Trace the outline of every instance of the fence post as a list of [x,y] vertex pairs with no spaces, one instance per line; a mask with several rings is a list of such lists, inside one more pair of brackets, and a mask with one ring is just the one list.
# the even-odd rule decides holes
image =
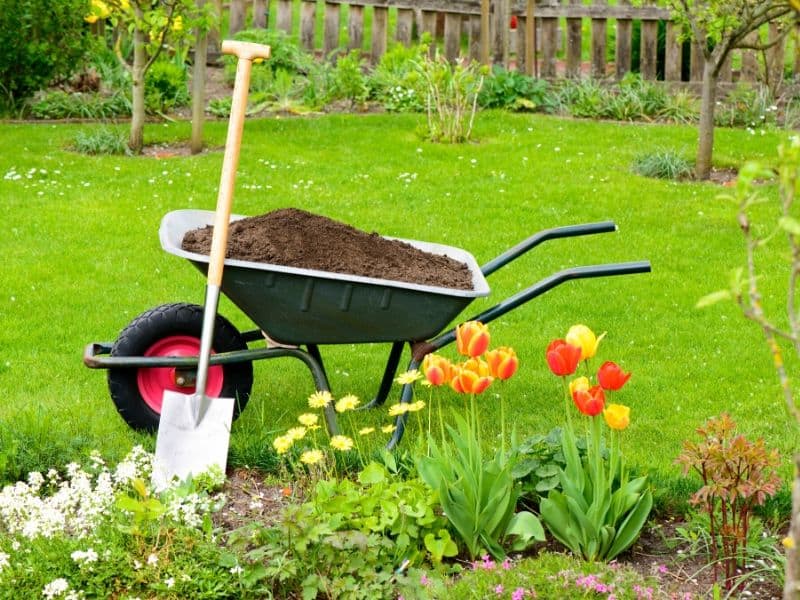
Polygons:
[[352,5],[349,7],[348,26],[348,35],[349,39],[348,46],[350,50],[356,49],[360,50],[363,49],[363,35],[364,7],[361,5]]
[[[540,19],[541,25],[541,35],[542,63],[541,72],[543,77],[555,78],[556,74],[556,57],[558,42],[558,18],[547,17]],[[550,6],[558,6],[560,0],[550,0]]]
[[[783,80],[783,69],[784,71],[783,59],[785,52],[786,37],[785,36],[767,50],[766,60],[767,64],[766,72],[767,74],[767,83],[770,89],[773,93],[777,92]],[[768,43],[772,43],[782,35],[778,23],[770,22],[768,32]]]
[[[616,79],[621,80],[631,69],[632,39],[632,20],[628,18],[621,18],[616,20],[616,36],[615,63]],[[631,3],[630,0],[619,0],[619,5],[629,7]]]
[[491,0],[494,7],[494,14],[492,30],[492,59],[494,63],[507,67],[508,57],[509,6],[509,0]]
[[482,62],[481,47],[482,42],[481,19],[481,15],[470,15],[468,28],[469,34],[469,58],[471,61]]
[[292,0],[278,0],[278,12],[276,25],[278,29],[283,31],[288,35],[292,35]]
[[397,16],[396,33],[395,37],[396,41],[407,47],[411,45],[412,39],[412,33],[414,17],[414,13],[413,9],[401,9],[403,8],[397,10]]
[[491,38],[490,33],[490,12],[491,8],[490,4],[490,0],[481,0],[480,33],[480,62],[485,65],[490,65],[490,42]]
[[232,37],[244,28],[246,9],[244,0],[230,0],[229,19],[229,35]]
[[460,52],[461,26],[461,15],[457,13],[449,13],[445,13],[444,30],[444,52],[446,59],[450,62],[454,62],[458,59]]
[[386,51],[387,45],[388,13],[388,8],[384,7],[374,6],[373,11],[371,50],[371,57],[373,64],[377,64]]
[[[582,65],[582,18],[569,18],[566,20],[567,36],[566,76],[574,78],[580,77]],[[582,5],[582,0],[570,0],[570,5]]]
[[[606,58],[607,36],[607,19],[603,18],[593,18],[591,29],[592,33],[591,54],[592,61],[591,68],[591,76],[594,78],[604,78],[606,74]],[[596,5],[603,6],[607,5],[607,0],[595,0]]]
[[682,77],[682,44],[679,40],[679,27],[674,21],[668,21],[666,27],[665,54],[665,81],[681,81]]
[[253,13],[253,28],[267,28],[268,24],[268,17],[269,9],[267,0],[254,0]]
[[333,52],[339,48],[340,20],[340,5],[335,3],[325,2],[325,9],[324,32],[324,38],[323,51],[326,58]]
[[[657,48],[658,42],[657,38],[658,24],[657,20],[642,20],[641,27],[640,68],[640,72],[643,79],[648,80],[655,80],[657,76]],[[652,6],[655,4],[654,0],[645,0],[644,6]]]
[[421,29],[423,33],[429,34],[431,38],[431,42],[429,50],[429,57],[433,58],[436,52],[436,46],[435,42],[436,36],[436,12],[427,10],[421,10]]

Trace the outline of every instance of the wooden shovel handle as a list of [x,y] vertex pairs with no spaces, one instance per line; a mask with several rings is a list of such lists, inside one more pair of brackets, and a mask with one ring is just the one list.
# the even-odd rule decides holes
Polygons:
[[209,266],[207,283],[217,287],[221,285],[223,268],[227,245],[228,231],[236,173],[238,166],[250,78],[251,69],[253,60],[270,58],[270,46],[247,42],[224,40],[221,47],[223,53],[231,54],[238,57],[236,75],[232,97],[232,102],[224,154],[223,165],[216,208],[211,248],[209,256]]

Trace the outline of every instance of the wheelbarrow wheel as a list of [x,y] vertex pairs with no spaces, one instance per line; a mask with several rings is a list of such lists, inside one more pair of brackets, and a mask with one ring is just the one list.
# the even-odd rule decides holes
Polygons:
[[[199,355],[204,307],[185,303],[174,303],[159,306],[142,313],[125,327],[111,349],[111,356],[195,356]],[[164,390],[171,390],[186,394],[194,392],[195,370],[167,367],[163,368],[113,368],[108,370],[108,384],[112,400],[120,414],[132,429],[153,431],[158,428]],[[206,392],[211,397],[231,397],[235,398],[233,419],[245,408],[252,388],[253,370],[251,361],[209,366]],[[216,353],[247,349],[246,343],[236,328],[224,317],[217,314],[211,353]]]

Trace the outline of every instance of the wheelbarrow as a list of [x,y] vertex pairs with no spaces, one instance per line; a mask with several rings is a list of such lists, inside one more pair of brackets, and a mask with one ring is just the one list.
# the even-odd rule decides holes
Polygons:
[[[475,298],[487,296],[490,290],[485,278],[547,240],[617,231],[612,220],[547,229],[534,234],[480,267],[465,249],[414,240],[401,240],[424,251],[448,256],[467,264],[472,275],[473,290],[454,289],[232,259],[226,259],[221,290],[258,328],[240,333],[227,319],[217,314],[207,385],[208,396],[235,398],[234,419],[245,408],[251,395],[254,360],[290,357],[299,360],[309,369],[316,391],[331,391],[320,350],[321,345],[382,342],[392,345],[377,392],[367,407],[381,406],[389,395],[406,343],[410,348],[409,370],[417,368],[425,356],[455,341],[455,328],[447,328]],[[94,342],[86,345],[83,361],[88,368],[108,369],[108,389],[120,415],[133,429],[153,431],[157,429],[164,390],[193,394],[200,346],[203,307],[190,304],[176,303],[157,306],[140,315],[124,328],[115,342]],[[466,320],[490,322],[568,280],[650,272],[649,260],[568,268],[543,279]],[[205,275],[209,257],[181,249],[184,233],[214,223],[214,211],[180,210],[167,213],[160,224],[159,239],[164,251],[186,259]],[[393,448],[403,437],[406,413],[396,417],[396,427],[386,447]],[[327,430],[333,435],[339,431],[332,402],[324,411]],[[401,387],[400,402],[410,402],[413,396],[413,383]],[[233,214],[232,220],[244,218]]]

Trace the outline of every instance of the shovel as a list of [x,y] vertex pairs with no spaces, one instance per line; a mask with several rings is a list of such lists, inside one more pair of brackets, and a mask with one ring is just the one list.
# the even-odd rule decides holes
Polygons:
[[238,59],[218,197],[210,251],[195,391],[191,395],[165,390],[160,417],[152,478],[153,487],[157,490],[165,489],[174,478],[182,479],[204,472],[215,465],[225,472],[234,404],[234,398],[209,398],[206,393],[207,378],[226,249],[235,178],[238,164],[252,63],[256,59],[269,59],[270,47],[259,44],[225,40],[221,48],[223,53],[235,55]]

